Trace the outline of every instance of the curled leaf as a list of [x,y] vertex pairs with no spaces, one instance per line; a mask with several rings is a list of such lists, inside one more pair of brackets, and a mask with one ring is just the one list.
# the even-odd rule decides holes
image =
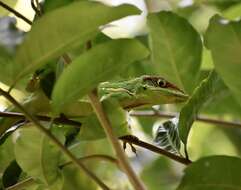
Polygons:
[[155,136],[154,141],[156,144],[158,146],[168,151],[169,152],[176,154],[180,154],[179,150],[180,150],[181,145],[180,140],[178,129],[178,118],[173,118],[173,119],[166,121],[162,123],[158,122],[155,123],[153,127],[154,135]]

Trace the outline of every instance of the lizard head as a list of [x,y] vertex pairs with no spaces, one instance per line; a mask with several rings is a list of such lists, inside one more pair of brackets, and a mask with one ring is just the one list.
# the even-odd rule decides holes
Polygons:
[[158,76],[152,76],[144,75],[139,78],[139,83],[136,88],[136,96],[138,96],[149,103],[149,105],[168,104],[175,103],[184,102],[188,99],[188,95],[186,94],[180,89],[175,85],[169,82],[163,78]]

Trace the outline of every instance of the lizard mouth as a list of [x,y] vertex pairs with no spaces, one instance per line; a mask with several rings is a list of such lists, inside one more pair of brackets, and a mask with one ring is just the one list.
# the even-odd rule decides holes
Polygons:
[[151,88],[152,93],[153,92],[156,92],[161,94],[161,96],[163,96],[167,97],[168,100],[170,97],[170,100],[176,99],[176,102],[182,102],[186,101],[189,97],[189,95],[185,94],[183,91],[178,88]]

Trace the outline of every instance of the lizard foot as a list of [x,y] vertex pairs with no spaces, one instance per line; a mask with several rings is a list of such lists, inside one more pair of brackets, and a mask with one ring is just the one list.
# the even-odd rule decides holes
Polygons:
[[133,141],[139,141],[139,140],[136,136],[130,135],[125,135],[127,136],[123,136],[118,139],[121,139],[123,142],[123,146],[124,152],[127,146],[128,143],[131,148],[132,152],[136,154],[137,157],[137,150],[136,149],[132,144]]

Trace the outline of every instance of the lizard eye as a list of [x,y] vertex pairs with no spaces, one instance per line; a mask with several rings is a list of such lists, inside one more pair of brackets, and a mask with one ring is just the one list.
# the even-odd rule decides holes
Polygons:
[[166,87],[166,81],[162,79],[158,79],[157,83],[159,87],[164,87],[162,88]]

